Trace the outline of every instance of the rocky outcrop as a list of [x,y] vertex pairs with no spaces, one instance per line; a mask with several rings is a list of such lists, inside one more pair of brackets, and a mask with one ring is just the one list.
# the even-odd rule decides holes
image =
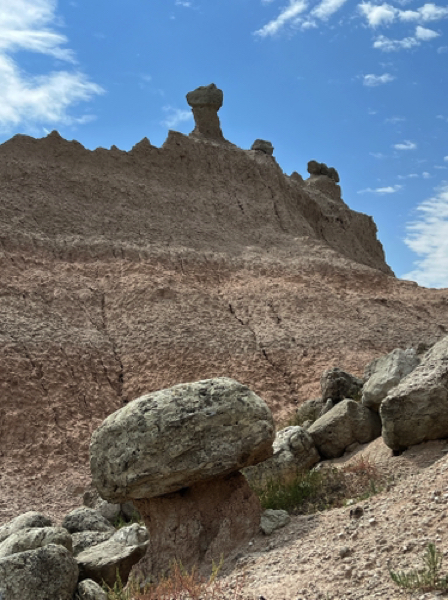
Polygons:
[[51,544],[44,547],[19,553],[0,559],[0,596],[6,600],[47,600],[51,599],[66,600],[73,600],[73,596],[77,586],[78,578],[78,567],[76,561],[68,550],[60,545]]
[[418,365],[420,361],[414,349],[404,349],[397,348],[387,355],[375,360],[365,368],[370,375],[363,388],[362,393],[362,402],[365,406],[374,410],[378,411],[381,403],[389,391],[399,383],[401,379],[413,371]]
[[10,555],[31,550],[52,544],[61,545],[71,552],[73,551],[72,542],[72,538],[68,531],[62,527],[36,527],[23,529],[15,533],[13,533],[0,544],[0,559]]
[[267,459],[272,453],[272,444],[274,437],[274,423],[267,405],[246,386],[227,378],[216,378],[188,384],[182,384],[141,397],[108,417],[92,436],[90,448],[92,480],[100,493],[108,501],[121,501],[162,496],[202,481],[224,476]]
[[359,400],[361,396],[361,391],[363,387],[363,381],[337,367],[335,367],[324,372],[320,381],[322,396],[322,401],[332,400],[334,404],[348,398]]
[[77,591],[77,595],[80,600],[107,600],[107,595],[100,585],[90,579],[85,579],[78,584]]
[[129,574],[132,568],[145,554],[147,546],[147,542],[142,544],[129,546],[120,541],[110,539],[102,543],[88,548],[76,556],[76,560],[79,568],[80,577],[83,579],[91,579],[99,584],[105,583],[112,588],[117,580],[117,571],[122,582],[127,582]]
[[293,478],[300,472],[304,472],[308,470],[320,460],[320,456],[310,435],[301,426],[291,426],[277,432],[273,445],[273,456],[262,462],[254,466],[245,468],[242,472],[252,487],[261,488],[269,481],[286,480]]
[[35,511],[29,511],[20,515],[19,515],[10,521],[0,527],[0,543],[7,539],[11,535],[18,532],[23,529],[31,528],[50,527],[53,525],[52,520],[40,513]]
[[92,531],[110,533],[114,533],[114,528],[107,519],[98,512],[92,509],[85,507],[80,507],[70,512],[64,519],[61,525],[71,533],[77,533],[87,531]]
[[190,135],[194,137],[225,141],[221,129],[219,119],[217,114],[223,103],[223,92],[213,83],[207,86],[202,86],[188,93],[186,97],[188,103],[192,108],[193,114],[195,121],[195,129]]
[[356,442],[366,444],[381,435],[381,423],[377,413],[367,408],[360,403],[350,399],[346,399],[339,403],[331,410],[316,421],[309,427],[308,432],[323,458],[335,458],[341,456],[347,447]]
[[310,172],[311,177],[325,176],[331,179],[336,183],[340,182],[338,171],[333,167],[329,167],[324,163],[320,163],[314,160],[308,161],[307,169],[309,174]]
[[149,574],[157,578],[175,559],[188,569],[196,566],[208,572],[220,557],[227,558],[243,544],[248,542],[258,529],[261,510],[259,501],[238,470],[262,461],[272,455],[274,428],[272,416],[266,404],[245,386],[229,378],[217,378],[189,384],[183,384],[142,397],[108,417],[93,434],[90,448],[92,479],[102,496],[109,501],[122,501],[132,498],[149,531],[149,543],[147,556],[142,567],[145,577]]
[[448,437],[448,335],[429,350],[422,358],[420,364],[395,387],[391,390],[381,403],[379,411],[383,427],[382,434],[385,443],[395,451],[400,451],[412,445],[418,444],[424,441]]
[[84,531],[72,534],[73,552],[74,556],[76,556],[88,548],[100,544],[105,541],[111,538],[114,534],[114,530],[109,532],[89,531]]
[[271,142],[266,140],[258,139],[256,139],[252,145],[250,150],[255,150],[263,153],[269,156],[273,155],[274,148]]
[[[0,334],[1,441],[0,524],[33,507],[59,519],[81,503],[80,496],[89,483],[88,448],[91,432],[111,413],[133,399],[174,384],[225,375],[244,383],[265,400],[280,421],[304,402],[318,394],[321,371],[335,364],[358,376],[368,361],[395,348],[436,342],[448,327],[447,299],[445,290],[430,290],[392,278],[372,218],[350,209],[336,193],[338,185],[325,175],[302,181],[299,175],[288,177],[273,157],[206,138],[171,132],[160,149],[144,139],[128,152],[116,148],[89,150],[54,133],[41,140],[19,135],[0,146],[0,246],[2,330]],[[305,163],[294,167],[305,175]]]

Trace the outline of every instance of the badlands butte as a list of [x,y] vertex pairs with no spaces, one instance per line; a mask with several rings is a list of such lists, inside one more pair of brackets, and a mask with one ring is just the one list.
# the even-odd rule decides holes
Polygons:
[[398,280],[387,265],[372,217],[351,210],[344,201],[333,171],[313,161],[307,180],[295,173],[288,177],[274,159],[271,144],[259,142],[250,150],[240,149],[223,138],[218,120],[219,90],[210,85],[189,96],[197,127],[189,136],[171,131],[162,147],[153,147],[146,137],[127,153],[116,148],[90,150],[53,132],[41,140],[19,134],[0,146],[0,248],[1,270],[0,307],[0,524],[26,511],[36,509],[57,519],[82,503],[82,494],[89,482],[88,449],[91,435],[107,415],[143,394],[182,383],[220,376],[231,377],[246,385],[267,402],[279,423],[304,401],[320,394],[319,379],[325,369],[337,366],[360,376],[367,362],[398,347],[429,346],[448,333],[448,290],[423,289],[413,282]]

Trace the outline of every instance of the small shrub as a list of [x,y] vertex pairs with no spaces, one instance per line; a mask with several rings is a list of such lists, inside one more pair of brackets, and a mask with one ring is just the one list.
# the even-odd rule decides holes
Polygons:
[[395,584],[401,587],[412,590],[418,589],[424,591],[439,590],[448,591],[448,575],[441,576],[440,573],[442,562],[442,555],[435,545],[431,543],[428,545],[423,558],[424,567],[420,570],[412,570],[408,572],[396,572],[389,570],[390,575]]
[[239,598],[243,580],[238,580],[237,585],[232,589],[227,585],[217,579],[222,563],[222,559],[217,565],[213,565],[211,577],[207,578],[200,575],[194,567],[189,573],[181,563],[174,562],[166,574],[160,577],[157,583],[145,585],[142,590],[138,581],[130,581],[124,587],[117,569],[117,580],[113,588],[106,585],[103,586],[107,594],[108,600],[220,600],[224,598],[236,600]]

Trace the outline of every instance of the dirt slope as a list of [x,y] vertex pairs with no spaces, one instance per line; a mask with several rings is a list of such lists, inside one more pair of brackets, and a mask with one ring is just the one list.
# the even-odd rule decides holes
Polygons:
[[143,141],[127,154],[116,149],[90,151],[53,133],[41,141],[19,135],[0,146],[0,310],[2,314],[0,330],[0,523],[27,509],[42,509],[56,516],[79,504],[79,494],[88,481],[87,453],[91,431],[111,412],[141,394],[178,383],[221,375],[231,376],[250,386],[267,401],[279,419],[306,398],[318,394],[320,373],[329,366],[340,366],[359,375],[368,360],[396,347],[435,342],[448,329],[448,290],[429,290],[395,279],[386,263],[373,220],[346,207],[335,184],[323,180],[302,182],[284,175],[274,159],[252,151],[196,140],[172,132],[160,150]]

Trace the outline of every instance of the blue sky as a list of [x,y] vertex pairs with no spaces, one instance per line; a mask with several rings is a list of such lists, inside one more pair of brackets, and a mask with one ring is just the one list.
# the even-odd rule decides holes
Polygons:
[[18,132],[41,137],[56,128],[67,139],[77,139],[88,148],[117,146],[127,151],[144,136],[160,147],[170,128],[189,134],[194,125],[185,97],[189,90],[213,82],[224,91],[224,104],[219,113],[224,137],[243,148],[249,148],[256,137],[272,141],[275,157],[286,174],[295,170],[307,177],[306,165],[311,158],[338,168],[344,200],[351,208],[374,216],[389,264],[398,276],[414,280],[427,287],[448,287],[448,5],[418,0],[146,0],[60,0],[0,0],[0,143]]

